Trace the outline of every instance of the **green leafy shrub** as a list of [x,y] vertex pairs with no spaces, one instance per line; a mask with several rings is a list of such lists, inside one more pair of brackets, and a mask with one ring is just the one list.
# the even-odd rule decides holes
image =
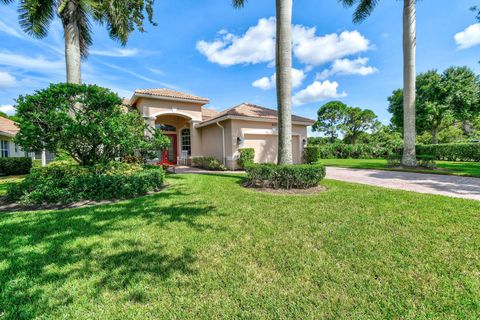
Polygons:
[[10,185],[7,191],[7,198],[12,201],[32,204],[37,203],[68,203],[76,201],[87,200],[122,199],[142,195],[148,192],[158,190],[163,186],[164,178],[164,172],[160,167],[144,169],[140,166],[121,163],[90,167],[84,167],[77,165],[64,165],[56,164],[32,169],[30,174],[20,183]]
[[434,156],[436,160],[457,161],[472,161],[476,162],[480,161],[480,143],[452,143],[450,144],[437,144],[423,145],[421,144],[416,146],[417,154],[422,155],[430,155]]
[[239,155],[238,164],[240,168],[244,169],[246,165],[254,163],[254,159],[255,151],[253,148],[242,148],[237,151],[239,151]]
[[206,157],[196,157],[192,158],[192,164],[193,166],[209,170],[220,171],[224,171],[228,169],[218,160],[215,157],[209,156]]
[[0,158],[0,175],[15,175],[28,174],[32,166],[32,158],[22,157],[23,158]]
[[247,180],[246,186],[290,189],[294,188],[299,189],[303,189],[318,186],[320,182],[325,176],[325,166],[318,164],[288,165],[264,164],[250,164],[246,166]]
[[431,155],[417,155],[417,161],[419,166],[422,167],[430,169],[436,169],[435,156]]
[[317,145],[314,145],[310,146],[306,146],[303,151],[303,162],[307,164],[311,164],[316,162],[320,160],[320,147]]
[[402,155],[400,154],[395,153],[393,154],[389,154],[386,158],[387,162],[387,166],[390,167],[397,167],[401,165],[401,163]]
[[[385,145],[365,144],[361,143],[355,144],[333,143],[310,146],[307,148],[318,148],[318,156],[316,151],[312,150],[307,151],[316,158],[323,159],[330,159],[335,158],[342,159],[351,158],[360,159],[383,158],[390,154],[399,152],[402,146],[392,145]],[[308,163],[306,158],[304,161]]]

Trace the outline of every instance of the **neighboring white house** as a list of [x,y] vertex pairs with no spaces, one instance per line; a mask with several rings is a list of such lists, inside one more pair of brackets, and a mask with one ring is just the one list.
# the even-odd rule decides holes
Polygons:
[[[0,158],[17,157],[29,157],[40,160],[42,159],[42,152],[29,152],[23,151],[21,147],[15,144],[13,140],[19,130],[18,126],[11,120],[0,116]],[[53,154],[46,152],[44,160],[44,164],[50,162],[53,158]]]

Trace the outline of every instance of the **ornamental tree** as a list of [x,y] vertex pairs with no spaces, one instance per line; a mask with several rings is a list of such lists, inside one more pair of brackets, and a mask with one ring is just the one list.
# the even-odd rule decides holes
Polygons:
[[168,146],[169,140],[157,130],[150,131],[138,112],[124,105],[118,95],[105,88],[94,85],[84,85],[60,83],[51,85],[45,89],[37,91],[33,95],[20,96],[16,101],[17,116],[20,130],[15,139],[16,143],[26,150],[41,150],[45,149],[51,151],[63,150],[83,166],[107,163],[115,159],[134,155],[146,158],[152,156],[156,150],[163,150]]
[[340,101],[332,101],[325,104],[319,109],[317,113],[318,117],[317,120],[312,127],[313,131],[323,132],[329,138],[332,143],[338,138],[338,133],[341,124],[344,120],[348,106]]

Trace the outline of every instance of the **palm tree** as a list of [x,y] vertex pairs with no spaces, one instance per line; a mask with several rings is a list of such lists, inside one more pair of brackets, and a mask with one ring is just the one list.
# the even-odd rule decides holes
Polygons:
[[[402,165],[407,166],[417,166],[415,147],[416,140],[415,117],[415,107],[416,94],[415,90],[416,78],[416,5],[415,7],[416,0],[404,0],[403,13],[403,69],[404,97],[403,101],[404,117],[404,148],[402,160]],[[359,23],[366,19],[373,11],[379,0],[338,0],[346,6],[356,6],[353,16],[353,22]]]
[[[48,29],[53,19],[58,16],[62,23],[64,30],[67,83],[81,83],[81,59],[88,57],[88,50],[92,42],[90,23],[92,19],[101,24],[106,24],[111,39],[118,40],[123,45],[125,45],[131,32],[136,29],[143,31],[144,10],[146,11],[150,22],[155,25],[152,20],[154,0],[141,0],[137,1],[121,0],[24,0],[19,2],[19,21],[22,28],[26,33],[37,38],[44,38],[48,33]],[[4,4],[12,3],[16,0],[0,0]]]
[[[275,53],[276,65],[276,87],[278,111],[278,164],[290,164],[293,162],[292,151],[292,144],[291,103],[292,80],[291,76],[292,58],[292,32],[291,28],[292,10],[292,0],[276,0],[276,49]],[[233,0],[234,7],[239,8],[244,6],[246,0]]]

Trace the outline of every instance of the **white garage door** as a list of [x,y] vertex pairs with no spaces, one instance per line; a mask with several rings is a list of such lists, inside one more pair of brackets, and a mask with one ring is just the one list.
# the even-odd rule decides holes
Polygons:
[[[277,135],[259,134],[245,134],[244,139],[244,144],[241,148],[253,148],[255,151],[255,156],[254,161],[257,163],[276,163],[277,159],[277,148],[278,144]],[[292,143],[293,159],[294,163],[299,163],[301,159],[300,156],[300,144],[300,140],[299,136],[292,136]]]

